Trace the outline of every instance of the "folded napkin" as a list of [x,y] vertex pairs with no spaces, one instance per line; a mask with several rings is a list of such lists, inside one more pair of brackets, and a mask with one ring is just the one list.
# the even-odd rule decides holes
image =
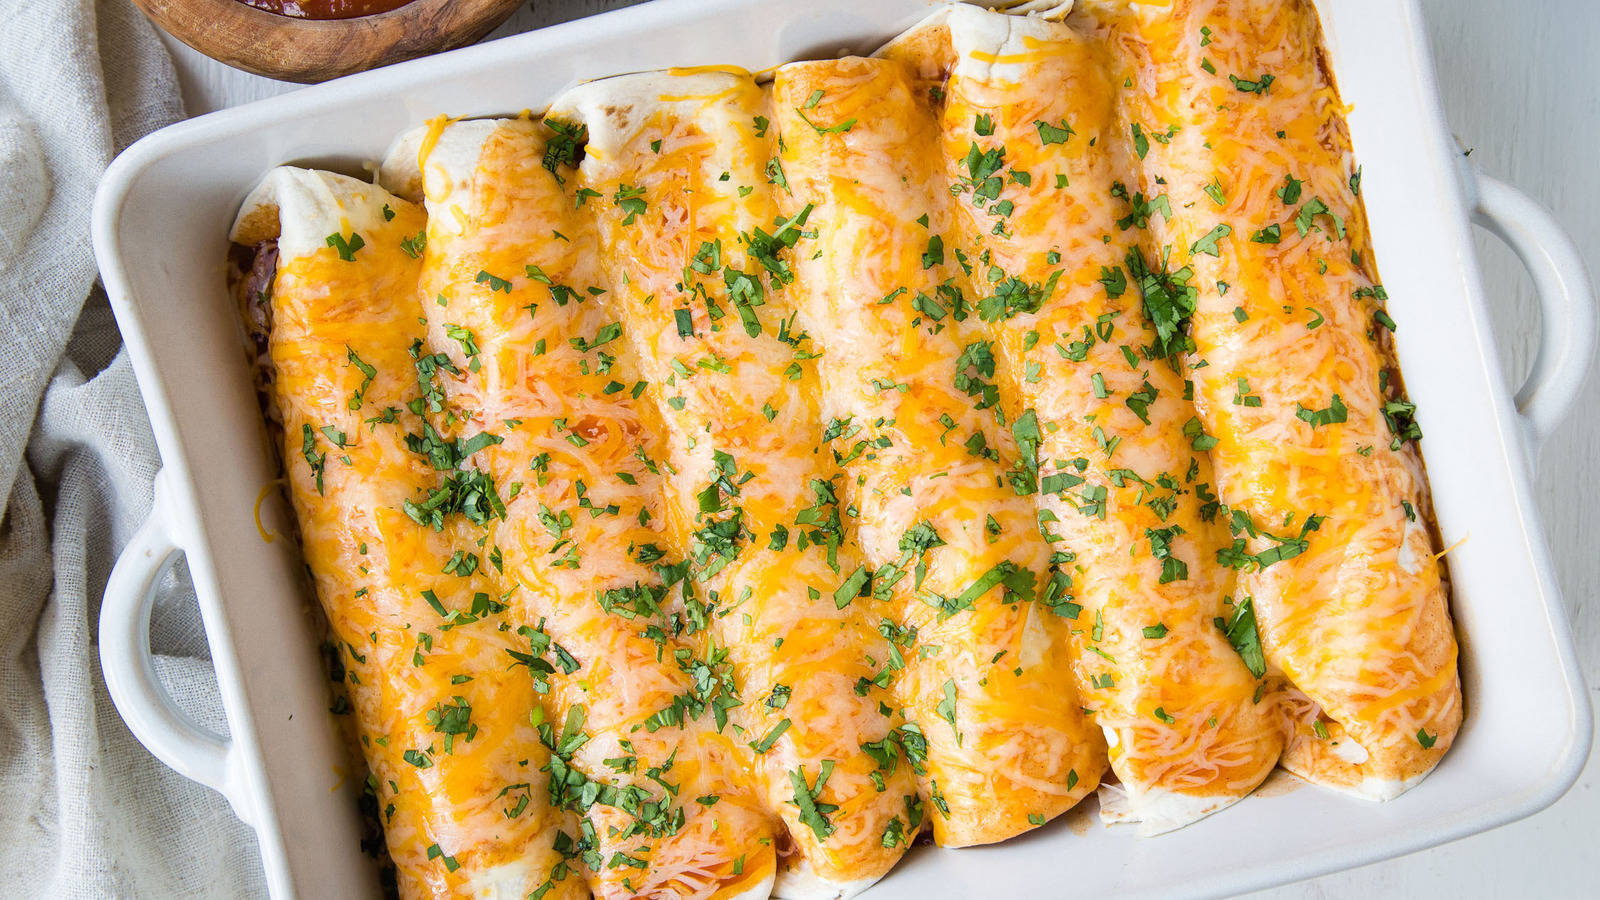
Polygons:
[[[126,0],[0,0],[0,505],[0,895],[36,897],[264,896],[255,838],[219,797],[159,764],[130,734],[110,701],[100,672],[95,636],[101,595],[114,557],[150,508],[152,479],[160,463],[126,354],[97,282],[89,235],[90,208],[99,177],[116,152],[136,138],[183,116],[175,72],[152,27]],[[216,731],[226,731],[192,593],[181,573],[169,577],[151,624],[159,671],[179,703]]]

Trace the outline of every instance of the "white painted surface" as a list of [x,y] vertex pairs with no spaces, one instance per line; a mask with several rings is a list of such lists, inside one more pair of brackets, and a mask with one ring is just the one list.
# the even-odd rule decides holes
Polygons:
[[[1593,0],[1424,0],[1446,113],[1477,165],[1544,202],[1575,238],[1593,272],[1600,272],[1600,168],[1593,151],[1600,141],[1600,4]],[[1566,797],[1551,808],[1520,823],[1408,857],[1263,893],[1260,897],[1295,898],[1395,896],[1495,897],[1504,896],[1592,896],[1596,889],[1591,859],[1600,822],[1597,766],[1591,765]],[[1592,376],[1571,418],[1546,445],[1537,476],[1539,502],[1593,699],[1600,674],[1600,556],[1595,544],[1600,516],[1600,379]],[[1485,234],[1478,240],[1485,284],[1508,373],[1526,372],[1539,323],[1529,283],[1512,256]],[[295,87],[231,70],[172,41],[189,112],[197,114],[290,90]],[[632,0],[536,0],[493,35],[500,36],[631,4]]]

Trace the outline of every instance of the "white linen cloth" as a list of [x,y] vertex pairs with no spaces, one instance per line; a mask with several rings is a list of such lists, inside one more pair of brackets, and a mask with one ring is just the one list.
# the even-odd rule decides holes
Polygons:
[[[130,141],[183,115],[175,73],[150,24],[125,0],[0,0],[0,897],[258,897],[265,893],[256,842],[220,796],[181,777],[154,759],[130,734],[108,698],[99,667],[95,636],[101,594],[116,554],[150,508],[152,479],[160,463],[125,352],[97,281],[88,228],[92,198],[103,168]],[[171,575],[151,623],[159,670],[178,702],[219,733],[225,729],[204,639],[186,578]]]

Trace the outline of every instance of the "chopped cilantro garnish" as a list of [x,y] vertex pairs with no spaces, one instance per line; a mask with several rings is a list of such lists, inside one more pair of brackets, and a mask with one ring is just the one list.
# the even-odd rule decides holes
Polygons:
[[423,229],[413,236],[400,240],[400,246],[403,252],[411,259],[419,259],[426,247],[427,239],[426,229]]
[[791,725],[790,719],[784,718],[770,728],[766,734],[758,741],[749,742],[751,747],[757,754],[764,754],[770,751],[780,737],[788,730]]
[[1291,174],[1286,174],[1284,178],[1284,184],[1274,192],[1285,206],[1292,206],[1298,202],[1302,194],[1303,181],[1297,179]]
[[1218,224],[1209,232],[1191,245],[1191,254],[1207,254],[1216,257],[1220,257],[1220,252],[1217,243],[1220,238],[1226,237],[1232,233],[1232,227],[1226,224]]
[[956,733],[958,746],[962,743],[962,736],[959,730],[956,717],[957,709],[957,689],[953,679],[947,679],[942,686],[942,698],[936,705],[935,711],[938,716],[948,722]]
[[1256,621],[1252,598],[1246,597],[1234,604],[1234,611],[1230,619],[1226,621],[1219,617],[1215,621],[1218,628],[1223,632],[1230,644],[1240,656],[1251,674],[1257,678],[1264,677],[1267,669]]
[[301,452],[311,469],[314,476],[315,486],[319,495],[324,494],[324,476],[327,452],[317,452],[314,432],[310,424],[302,424],[302,443]]
[[647,209],[647,201],[643,198],[644,188],[621,184],[614,193],[613,200],[619,209],[626,213],[621,223],[624,227],[633,225],[638,215],[645,213]]
[[1203,189],[1208,196],[1219,206],[1225,206],[1227,202],[1226,196],[1218,177],[1214,177],[1212,181],[1205,185]]
[[1163,570],[1158,583],[1164,584],[1188,579],[1188,565],[1181,559],[1171,554],[1171,542],[1178,536],[1187,532],[1180,526],[1174,525],[1160,529],[1145,529],[1145,535],[1150,542],[1152,556],[1162,562]]
[[1075,132],[1063,118],[1058,126],[1042,120],[1036,120],[1034,124],[1038,131],[1042,144],[1047,145],[1065,143]]
[[362,360],[353,348],[346,345],[348,362],[362,373],[363,379],[348,401],[347,408],[353,410],[359,409],[362,404],[366,392],[370,387],[377,373],[376,369]]
[[1185,437],[1189,438],[1192,449],[1199,452],[1206,452],[1214,448],[1218,444],[1218,439],[1207,434],[1204,430],[1203,423],[1196,417],[1191,417],[1183,426],[1182,432]]
[[1332,424],[1345,423],[1348,417],[1348,410],[1338,393],[1333,393],[1329,407],[1314,410],[1297,403],[1296,408],[1296,415],[1298,419],[1307,423],[1314,429],[1318,427]]
[[512,284],[510,280],[498,277],[485,270],[480,270],[475,277],[475,283],[488,285],[491,291],[500,291],[510,294],[512,290]]
[[1416,405],[1404,399],[1386,400],[1381,409],[1382,414],[1389,429],[1394,436],[1390,446],[1390,450],[1398,450],[1405,442],[1420,440],[1423,435],[1420,426],[1415,419]]
[[1121,266],[1112,267],[1102,266],[1100,276],[1098,280],[1105,288],[1108,298],[1115,299],[1122,296],[1127,286],[1127,279]]
[[819,840],[825,840],[833,834],[836,829],[827,817],[829,813],[837,811],[838,806],[817,802],[825,784],[832,772],[834,765],[833,760],[824,760],[821,764],[821,770],[814,786],[809,784],[803,766],[788,773],[794,790],[792,801],[798,809],[800,821],[811,829]]
[[1251,235],[1250,241],[1257,243],[1270,244],[1278,244],[1281,240],[1281,225],[1274,223],[1257,231]]
[[580,123],[571,123],[547,116],[543,119],[544,124],[554,132],[547,141],[542,161],[543,167],[561,181],[559,169],[564,166],[572,166],[578,163],[581,147],[587,140],[587,126]]
[[352,232],[348,240],[340,233],[334,233],[327,236],[326,241],[327,246],[332,247],[336,250],[340,259],[349,262],[354,260],[354,254],[365,246],[365,241],[359,234]]
[[854,598],[862,594],[870,581],[872,571],[865,565],[861,565],[849,575],[841,585],[834,592],[833,597],[837,608],[842,609],[849,605]]
[[1196,308],[1198,290],[1190,284],[1194,272],[1187,266],[1174,271],[1167,269],[1163,258],[1160,268],[1152,268],[1137,248],[1129,249],[1125,261],[1140,290],[1144,314],[1158,334],[1154,349],[1159,357],[1170,357],[1190,347],[1191,343],[1186,333],[1189,320]]
[[1265,95],[1276,78],[1270,74],[1262,74],[1255,80],[1246,80],[1230,74],[1229,78],[1237,90],[1242,92]]

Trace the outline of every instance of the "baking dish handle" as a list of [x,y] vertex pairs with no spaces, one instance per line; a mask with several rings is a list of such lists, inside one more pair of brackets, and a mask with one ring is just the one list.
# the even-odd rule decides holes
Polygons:
[[107,583],[98,626],[99,655],[106,684],[114,704],[134,736],[162,762],[184,776],[222,793],[247,822],[244,810],[230,791],[230,741],[195,722],[181,709],[163,687],[156,672],[149,641],[151,611],[159,581],[182,549],[173,528],[172,501],[165,470],[155,477],[153,502],[150,514],[117,559]]
[[1540,308],[1542,332],[1530,373],[1515,396],[1516,406],[1525,423],[1525,432],[1534,457],[1577,398],[1596,348],[1596,316],[1593,289],[1578,248],[1550,213],[1524,193],[1475,169],[1470,172],[1475,195],[1474,221],[1504,241],[1516,254],[1532,278]]

